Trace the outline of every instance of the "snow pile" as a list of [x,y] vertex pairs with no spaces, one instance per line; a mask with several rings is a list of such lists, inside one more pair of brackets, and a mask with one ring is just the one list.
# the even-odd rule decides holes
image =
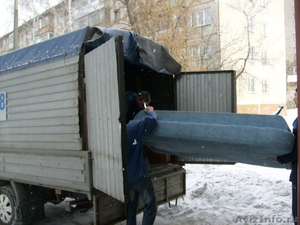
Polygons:
[[287,221],[292,221],[291,210],[291,185],[288,179],[290,171],[285,169],[277,169],[240,164],[234,165],[186,165],[187,175],[187,195],[182,199],[178,200],[178,205],[171,208],[167,205],[160,206],[158,211],[157,224],[219,225],[246,224],[294,224]]

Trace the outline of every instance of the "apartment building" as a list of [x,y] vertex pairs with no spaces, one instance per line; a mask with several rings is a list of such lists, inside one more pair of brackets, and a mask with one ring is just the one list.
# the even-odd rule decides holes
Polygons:
[[293,102],[294,90],[295,90],[297,86],[297,82],[296,51],[296,36],[295,19],[295,15],[294,0],[285,0],[285,27],[286,33],[285,31],[286,41],[286,63],[287,85],[287,107],[295,107],[294,103]]
[[[238,111],[245,113],[270,114],[280,106],[286,107],[286,84],[285,43],[284,10],[284,1],[278,0],[274,1],[261,0],[257,1],[231,1],[230,5],[227,1],[220,1],[220,14],[219,21],[221,21],[220,29],[221,45],[221,50],[228,46],[232,46],[226,52],[222,51],[221,60],[231,58],[236,59],[240,58],[243,60],[231,60],[234,62],[233,67],[240,75],[237,79]],[[235,41],[237,43],[233,46],[230,44]],[[227,15],[232,15],[230,19]]]
[[[287,45],[285,31],[285,24],[286,18],[284,9],[291,6],[293,0],[206,0],[199,1],[192,0],[187,0],[185,5],[193,5],[186,12],[186,22],[182,28],[188,30],[188,36],[184,39],[186,56],[185,61],[189,64],[183,68],[188,71],[217,70],[237,70],[237,109],[239,113],[270,114],[277,110],[278,106],[286,106],[287,91],[286,79],[287,75],[286,58],[286,50]],[[19,27],[19,44],[21,48],[86,26],[101,26],[120,29],[131,29],[128,14],[128,9],[119,1],[97,0],[72,0],[72,7],[63,2]],[[0,55],[13,50],[13,32],[0,38]],[[172,3],[175,8],[178,1],[173,0]],[[177,43],[180,49],[181,44]],[[144,35],[142,30],[140,35]],[[176,58],[180,62],[181,58]],[[155,1],[158,3],[163,1]]]

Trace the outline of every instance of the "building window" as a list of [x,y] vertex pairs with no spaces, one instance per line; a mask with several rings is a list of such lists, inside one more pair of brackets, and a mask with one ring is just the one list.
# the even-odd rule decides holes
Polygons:
[[101,22],[108,23],[112,22],[111,21],[110,9],[108,8],[102,8],[100,14],[101,12],[100,18]]
[[255,82],[253,81],[255,81],[253,77],[249,77],[248,80],[248,91],[250,92],[254,92],[255,90]]
[[0,53],[1,55],[4,51],[5,49],[5,45],[4,42],[6,41],[3,40],[1,41],[0,42],[0,46],[3,48],[0,48]]
[[254,30],[254,22],[253,17],[249,16],[247,16],[247,20],[248,30],[249,31],[253,32]]
[[207,42],[209,43],[205,43],[205,45],[201,46],[200,51],[201,58],[202,57],[211,57],[212,53],[212,47],[211,43]]
[[268,91],[268,89],[267,80],[262,80],[262,91],[263,93],[267,93]]
[[267,51],[262,51],[262,57],[261,55],[262,61],[262,63],[263,65],[267,65],[268,64],[267,55]]
[[96,12],[89,17],[89,24],[90,26],[94,26],[99,24],[99,15],[98,11]]
[[86,24],[88,24],[88,17],[86,16],[82,18],[81,18],[76,21],[76,25],[77,29],[81,28],[86,27]]
[[53,17],[45,16],[46,17],[41,17],[39,20],[39,22],[38,26],[39,24],[39,29],[43,29],[42,28],[47,26],[48,25],[52,25],[53,23]]
[[254,47],[249,47],[249,60],[254,61],[255,59],[255,51]]
[[293,33],[296,34],[296,29],[295,22],[295,18],[294,20],[294,24],[293,22],[294,26],[293,29]]
[[60,19],[57,15],[56,20],[56,25],[59,25],[60,23]]
[[33,35],[32,31],[30,31],[26,30],[26,45],[29,45],[33,44]]
[[265,22],[261,22],[261,34],[265,36],[267,36],[267,23]]
[[14,34],[13,33],[9,35],[8,38],[8,48],[11,49],[14,47]]
[[19,44],[23,46],[26,42],[26,38],[25,34],[21,34],[20,37]]
[[114,16],[116,21],[121,19],[121,10],[119,9],[114,11]]
[[201,46],[196,46],[198,45],[193,46],[193,59],[195,59],[206,58],[211,57],[212,51],[212,47],[211,43],[208,42]]
[[260,0],[260,6],[265,7],[266,7],[266,0]]
[[49,39],[53,38],[54,34],[53,36],[53,32],[48,32],[46,33],[45,33],[41,35],[37,38],[37,43],[45,41]]
[[194,45],[192,51],[192,55],[193,59],[199,59],[200,57],[200,47],[196,45]]
[[206,25],[211,24],[211,12],[210,8],[206,8],[199,11],[194,12],[192,16],[192,25],[193,27],[202,26]]

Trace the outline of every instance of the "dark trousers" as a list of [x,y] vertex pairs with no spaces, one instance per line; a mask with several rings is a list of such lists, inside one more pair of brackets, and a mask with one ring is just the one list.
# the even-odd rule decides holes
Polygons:
[[297,225],[297,197],[298,199],[297,192],[297,184],[298,183],[294,182],[292,184],[292,212],[295,225]]
[[129,191],[130,201],[128,205],[127,214],[127,225],[136,225],[136,215],[139,204],[140,196],[144,204],[144,209],[143,220],[142,225],[153,225],[154,223],[157,212],[157,207],[154,189],[153,186],[151,179],[148,175],[145,177],[139,178],[139,179],[129,184]]

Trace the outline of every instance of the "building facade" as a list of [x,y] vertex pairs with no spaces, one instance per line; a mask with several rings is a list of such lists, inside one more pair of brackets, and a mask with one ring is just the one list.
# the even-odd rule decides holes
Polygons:
[[[286,88],[285,45],[284,8],[284,1],[268,1],[264,0],[254,1],[233,1],[229,3],[226,1],[219,1],[220,17],[220,33],[224,33],[221,37],[221,49],[225,49],[227,45],[231,47],[222,52],[221,60],[225,61],[231,58],[231,64],[238,74],[237,82],[238,112],[247,113],[264,114],[268,114],[277,110],[278,106],[284,106],[286,109]],[[235,19],[229,18],[227,14],[234,15]],[[231,45],[232,42],[237,44]]]
[[294,92],[297,86],[297,82],[296,51],[296,36],[295,19],[295,15],[294,0],[286,0],[285,3],[285,25],[286,33],[285,31],[286,41],[286,63],[287,85],[287,108],[291,108],[295,107],[293,100],[294,94]]

